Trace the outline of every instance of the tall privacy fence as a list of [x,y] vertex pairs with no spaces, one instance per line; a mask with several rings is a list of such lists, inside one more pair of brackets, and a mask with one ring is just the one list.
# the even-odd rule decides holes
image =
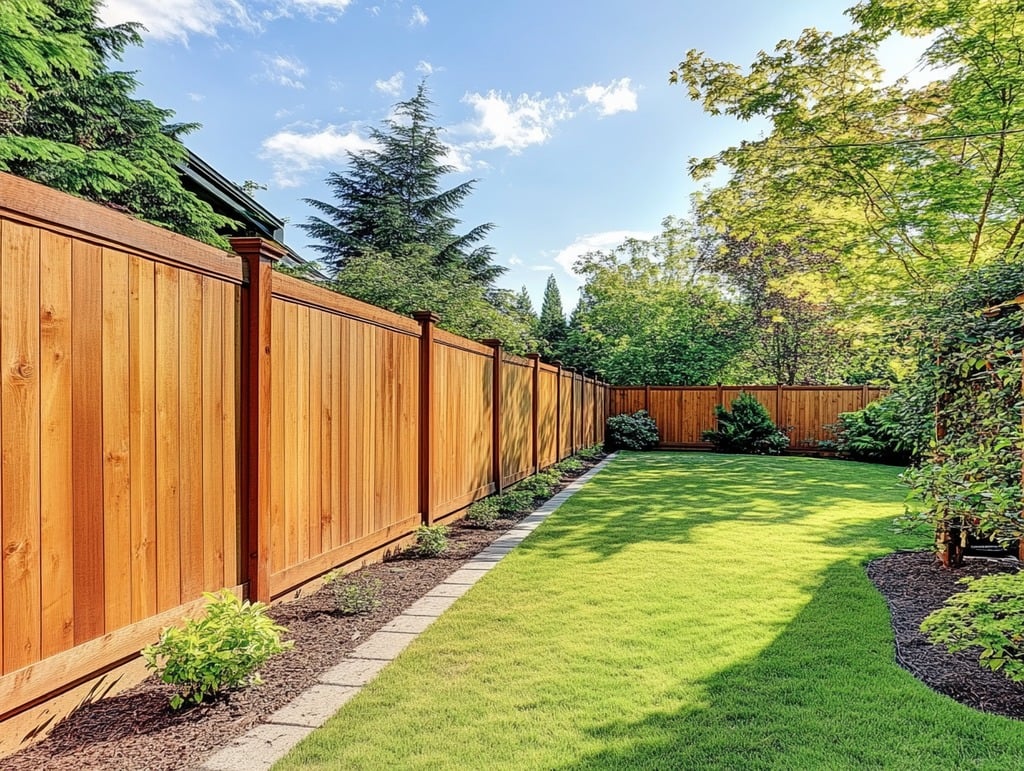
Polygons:
[[474,501],[604,438],[607,386],[537,359],[509,356],[495,340],[484,345],[438,330],[432,313],[411,320],[272,271],[277,246],[259,239],[234,239],[232,255],[12,176],[0,174],[0,442],[0,734],[3,720],[133,656],[160,631],[202,605],[202,593],[227,587],[263,601],[283,595],[327,570],[395,545],[421,525],[450,518]]
[[609,389],[609,414],[631,413],[643,409],[648,411],[657,423],[661,448],[712,448],[711,444],[702,440],[702,432],[716,428],[715,405],[722,404],[727,408],[742,391],[751,394],[766,408],[776,424],[788,428],[791,450],[811,450],[821,441],[835,438],[826,426],[836,423],[839,413],[859,410],[886,393],[883,389],[866,386],[774,386],[613,387]]

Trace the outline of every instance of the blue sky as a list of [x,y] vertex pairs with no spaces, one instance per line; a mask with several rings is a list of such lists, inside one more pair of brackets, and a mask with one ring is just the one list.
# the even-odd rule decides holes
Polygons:
[[[312,213],[302,198],[330,199],[323,180],[329,171],[344,169],[346,151],[365,147],[367,128],[377,124],[426,77],[452,161],[460,170],[449,182],[475,177],[477,187],[460,214],[467,228],[488,221],[497,225],[489,239],[507,272],[499,283],[515,290],[526,284],[538,308],[547,275],[556,274],[567,312],[575,302],[578,280],[570,273],[573,259],[589,249],[613,247],[626,236],[653,236],[666,214],[685,215],[694,186],[685,173],[688,158],[710,154],[758,131],[758,127],[704,115],[680,86],[668,86],[668,73],[691,47],[746,66],[757,53],[809,26],[841,32],[849,27],[842,13],[852,0],[634,0],[630,1],[348,0],[107,0],[102,12],[105,22],[140,21],[148,27],[143,48],[129,50],[123,67],[138,71],[139,95],[176,112],[176,120],[203,124],[187,141],[191,148],[233,181],[254,180],[269,186],[256,197],[270,210],[290,221],[285,241],[299,253],[314,258],[305,235],[294,226]],[[893,66],[905,72],[914,62],[908,52],[892,51]]]

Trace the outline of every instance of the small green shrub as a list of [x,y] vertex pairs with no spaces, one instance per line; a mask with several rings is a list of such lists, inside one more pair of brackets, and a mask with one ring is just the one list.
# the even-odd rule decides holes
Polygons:
[[354,615],[369,614],[381,606],[381,600],[380,595],[382,584],[380,580],[366,575],[345,576],[340,570],[335,570],[323,576],[326,585],[330,588],[333,595],[336,609],[343,615]]
[[839,453],[852,459],[906,465],[912,458],[914,449],[899,413],[901,402],[897,397],[887,397],[871,403],[859,411],[840,413],[833,429],[837,437],[836,448]]
[[490,527],[501,515],[496,497],[492,496],[474,502],[469,508],[465,517],[466,521],[475,526],[485,528]]
[[943,645],[953,653],[973,648],[980,648],[980,665],[1000,672],[1014,682],[1024,682],[1024,574],[1005,573],[978,578],[960,579],[969,588],[950,597],[942,608],[933,612],[922,622],[921,629],[932,643]]
[[[606,448],[610,450],[622,449],[642,451],[654,448],[660,442],[655,421],[645,410],[640,410],[630,415],[626,414],[611,416],[606,420]],[[579,456],[586,460],[590,460],[580,452]]]
[[496,497],[496,504],[499,511],[503,514],[514,514],[529,510],[533,507],[534,495],[530,490],[514,487]]
[[530,493],[534,499],[550,497],[554,488],[560,480],[561,476],[557,471],[553,471],[549,469],[538,473],[518,483],[513,489],[520,491],[525,491]]
[[746,392],[742,392],[731,404],[731,411],[726,409],[721,405],[715,405],[718,429],[702,432],[702,440],[711,442],[719,451],[733,453],[774,455],[779,454],[790,445],[788,438],[773,422],[767,409],[752,395]]
[[[601,444],[596,444],[589,447],[581,448],[576,452],[575,457],[586,462],[592,462],[601,458],[605,453],[605,446]],[[655,438],[655,443],[658,441]]]
[[420,556],[431,557],[438,556],[446,551],[448,544],[449,528],[445,525],[439,524],[430,526],[420,525],[416,531],[416,551]]
[[225,588],[216,594],[205,593],[208,602],[204,618],[188,620],[180,627],[170,627],[164,630],[158,643],[146,647],[142,652],[147,667],[165,683],[179,687],[179,691],[172,696],[170,702],[172,709],[177,709],[187,702],[196,704],[227,689],[262,683],[256,670],[272,656],[292,647],[292,641],[283,642],[280,636],[288,631],[266,615],[266,606],[261,603],[244,602]]
[[569,457],[555,465],[554,468],[559,471],[562,475],[577,474],[585,468],[584,463],[579,459],[575,457]]

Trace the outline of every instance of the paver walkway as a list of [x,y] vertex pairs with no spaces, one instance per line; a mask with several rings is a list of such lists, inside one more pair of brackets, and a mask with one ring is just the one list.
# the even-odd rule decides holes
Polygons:
[[423,631],[531,533],[615,456],[610,456],[577,479],[474,557],[437,586],[370,637],[337,665],[323,673],[316,684],[254,728],[211,757],[203,768],[207,771],[261,771],[269,768],[303,738],[322,725],[393,660]]

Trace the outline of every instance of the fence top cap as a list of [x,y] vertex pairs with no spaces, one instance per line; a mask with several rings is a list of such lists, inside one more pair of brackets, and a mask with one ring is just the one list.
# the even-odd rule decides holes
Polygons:
[[428,321],[435,324],[440,321],[440,316],[432,311],[423,310],[419,311],[416,311],[412,313],[413,318],[421,322]]

